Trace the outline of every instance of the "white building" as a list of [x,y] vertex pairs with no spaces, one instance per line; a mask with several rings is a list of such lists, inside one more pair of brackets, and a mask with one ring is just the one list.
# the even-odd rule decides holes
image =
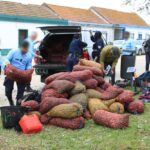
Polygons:
[[2,54],[5,55],[11,49],[17,48],[22,41],[23,40],[30,34],[30,32],[37,30],[39,33],[39,38],[42,37],[43,33],[39,30],[38,31],[37,27],[55,25],[68,25],[68,21],[64,20],[65,19],[60,19],[53,13],[47,8],[43,6],[35,5],[26,5],[19,3],[9,2],[1,1],[0,4],[0,49],[2,50]]

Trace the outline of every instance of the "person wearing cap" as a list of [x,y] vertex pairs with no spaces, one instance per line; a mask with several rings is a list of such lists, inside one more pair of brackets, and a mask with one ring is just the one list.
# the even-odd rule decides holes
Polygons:
[[83,48],[87,47],[87,43],[86,43],[82,41],[81,42],[80,36],[79,34],[75,34],[72,41],[71,42],[69,46],[69,53],[67,59],[67,71],[70,72],[73,70],[73,66],[78,63],[79,59],[82,55],[83,51]]
[[91,41],[94,42],[93,47],[95,47],[96,52],[95,50],[94,54],[96,54],[95,59],[93,59],[97,62],[99,62],[99,60],[100,56],[99,58],[102,48],[103,50],[104,44],[104,42],[102,38],[102,33],[100,31],[96,31],[94,35],[93,36],[91,29],[90,31]]
[[[8,53],[7,58],[7,59],[11,65],[12,65],[18,69],[23,70],[27,70],[32,68],[32,56],[30,52],[28,52],[29,47],[29,43],[26,41],[24,41],[21,45],[19,49],[12,50]],[[12,96],[13,86],[14,88],[14,83],[15,81],[11,79],[6,76],[4,83],[5,89],[5,94],[8,100],[10,105],[14,105],[14,104]],[[16,83],[17,85],[17,94],[16,98],[17,102],[16,104],[18,105],[19,104],[18,102],[23,96],[25,89],[26,84],[16,82],[18,83]]]
[[101,52],[100,57],[100,64],[101,64],[104,71],[105,73],[105,70],[109,64],[111,66],[112,82],[113,85],[115,82],[115,68],[117,64],[119,58],[121,54],[121,50],[117,47],[112,45],[108,45],[104,47]]

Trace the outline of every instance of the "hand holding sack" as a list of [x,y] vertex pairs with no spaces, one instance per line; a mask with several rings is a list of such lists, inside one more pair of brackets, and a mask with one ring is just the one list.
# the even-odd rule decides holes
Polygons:
[[17,82],[22,83],[30,83],[31,81],[32,75],[34,70],[33,69],[23,70],[18,69],[10,64],[9,63],[6,67],[5,72],[6,76],[11,79]]

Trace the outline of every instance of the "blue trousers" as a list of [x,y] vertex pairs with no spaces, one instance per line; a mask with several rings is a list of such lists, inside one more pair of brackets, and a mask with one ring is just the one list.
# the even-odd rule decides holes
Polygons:
[[146,71],[149,71],[150,59],[150,53],[146,53]]
[[70,72],[73,70],[73,66],[77,64],[79,60],[78,58],[71,54],[69,54],[67,58],[67,71]]
[[[4,82],[5,90],[5,94],[9,101],[10,105],[14,105],[13,104],[12,92],[14,87],[14,83],[15,81],[10,79],[6,77]],[[16,82],[18,83],[16,83],[17,85],[17,94],[16,99],[18,103],[18,99],[19,101],[23,96],[25,89],[26,84]]]

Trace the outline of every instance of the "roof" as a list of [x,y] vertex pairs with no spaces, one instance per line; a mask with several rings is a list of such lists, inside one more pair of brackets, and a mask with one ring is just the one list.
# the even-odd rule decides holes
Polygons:
[[61,6],[49,4],[44,4],[42,5],[46,6],[54,12],[61,18],[66,19],[71,21],[84,22],[93,23],[102,24],[106,24],[106,22],[105,21],[101,19],[89,10],[85,9],[76,8],[70,7]]
[[99,15],[105,19],[108,23],[113,24],[122,24],[134,26],[148,26],[148,24],[139,16],[135,13],[131,13],[118,11],[110,9],[103,8],[97,7],[91,7],[91,10],[93,10]]
[[37,17],[46,18],[58,18],[54,13],[50,11],[47,7],[39,5],[27,4],[27,5],[20,3],[12,2],[4,1],[0,1],[0,14],[10,15],[21,16]]

